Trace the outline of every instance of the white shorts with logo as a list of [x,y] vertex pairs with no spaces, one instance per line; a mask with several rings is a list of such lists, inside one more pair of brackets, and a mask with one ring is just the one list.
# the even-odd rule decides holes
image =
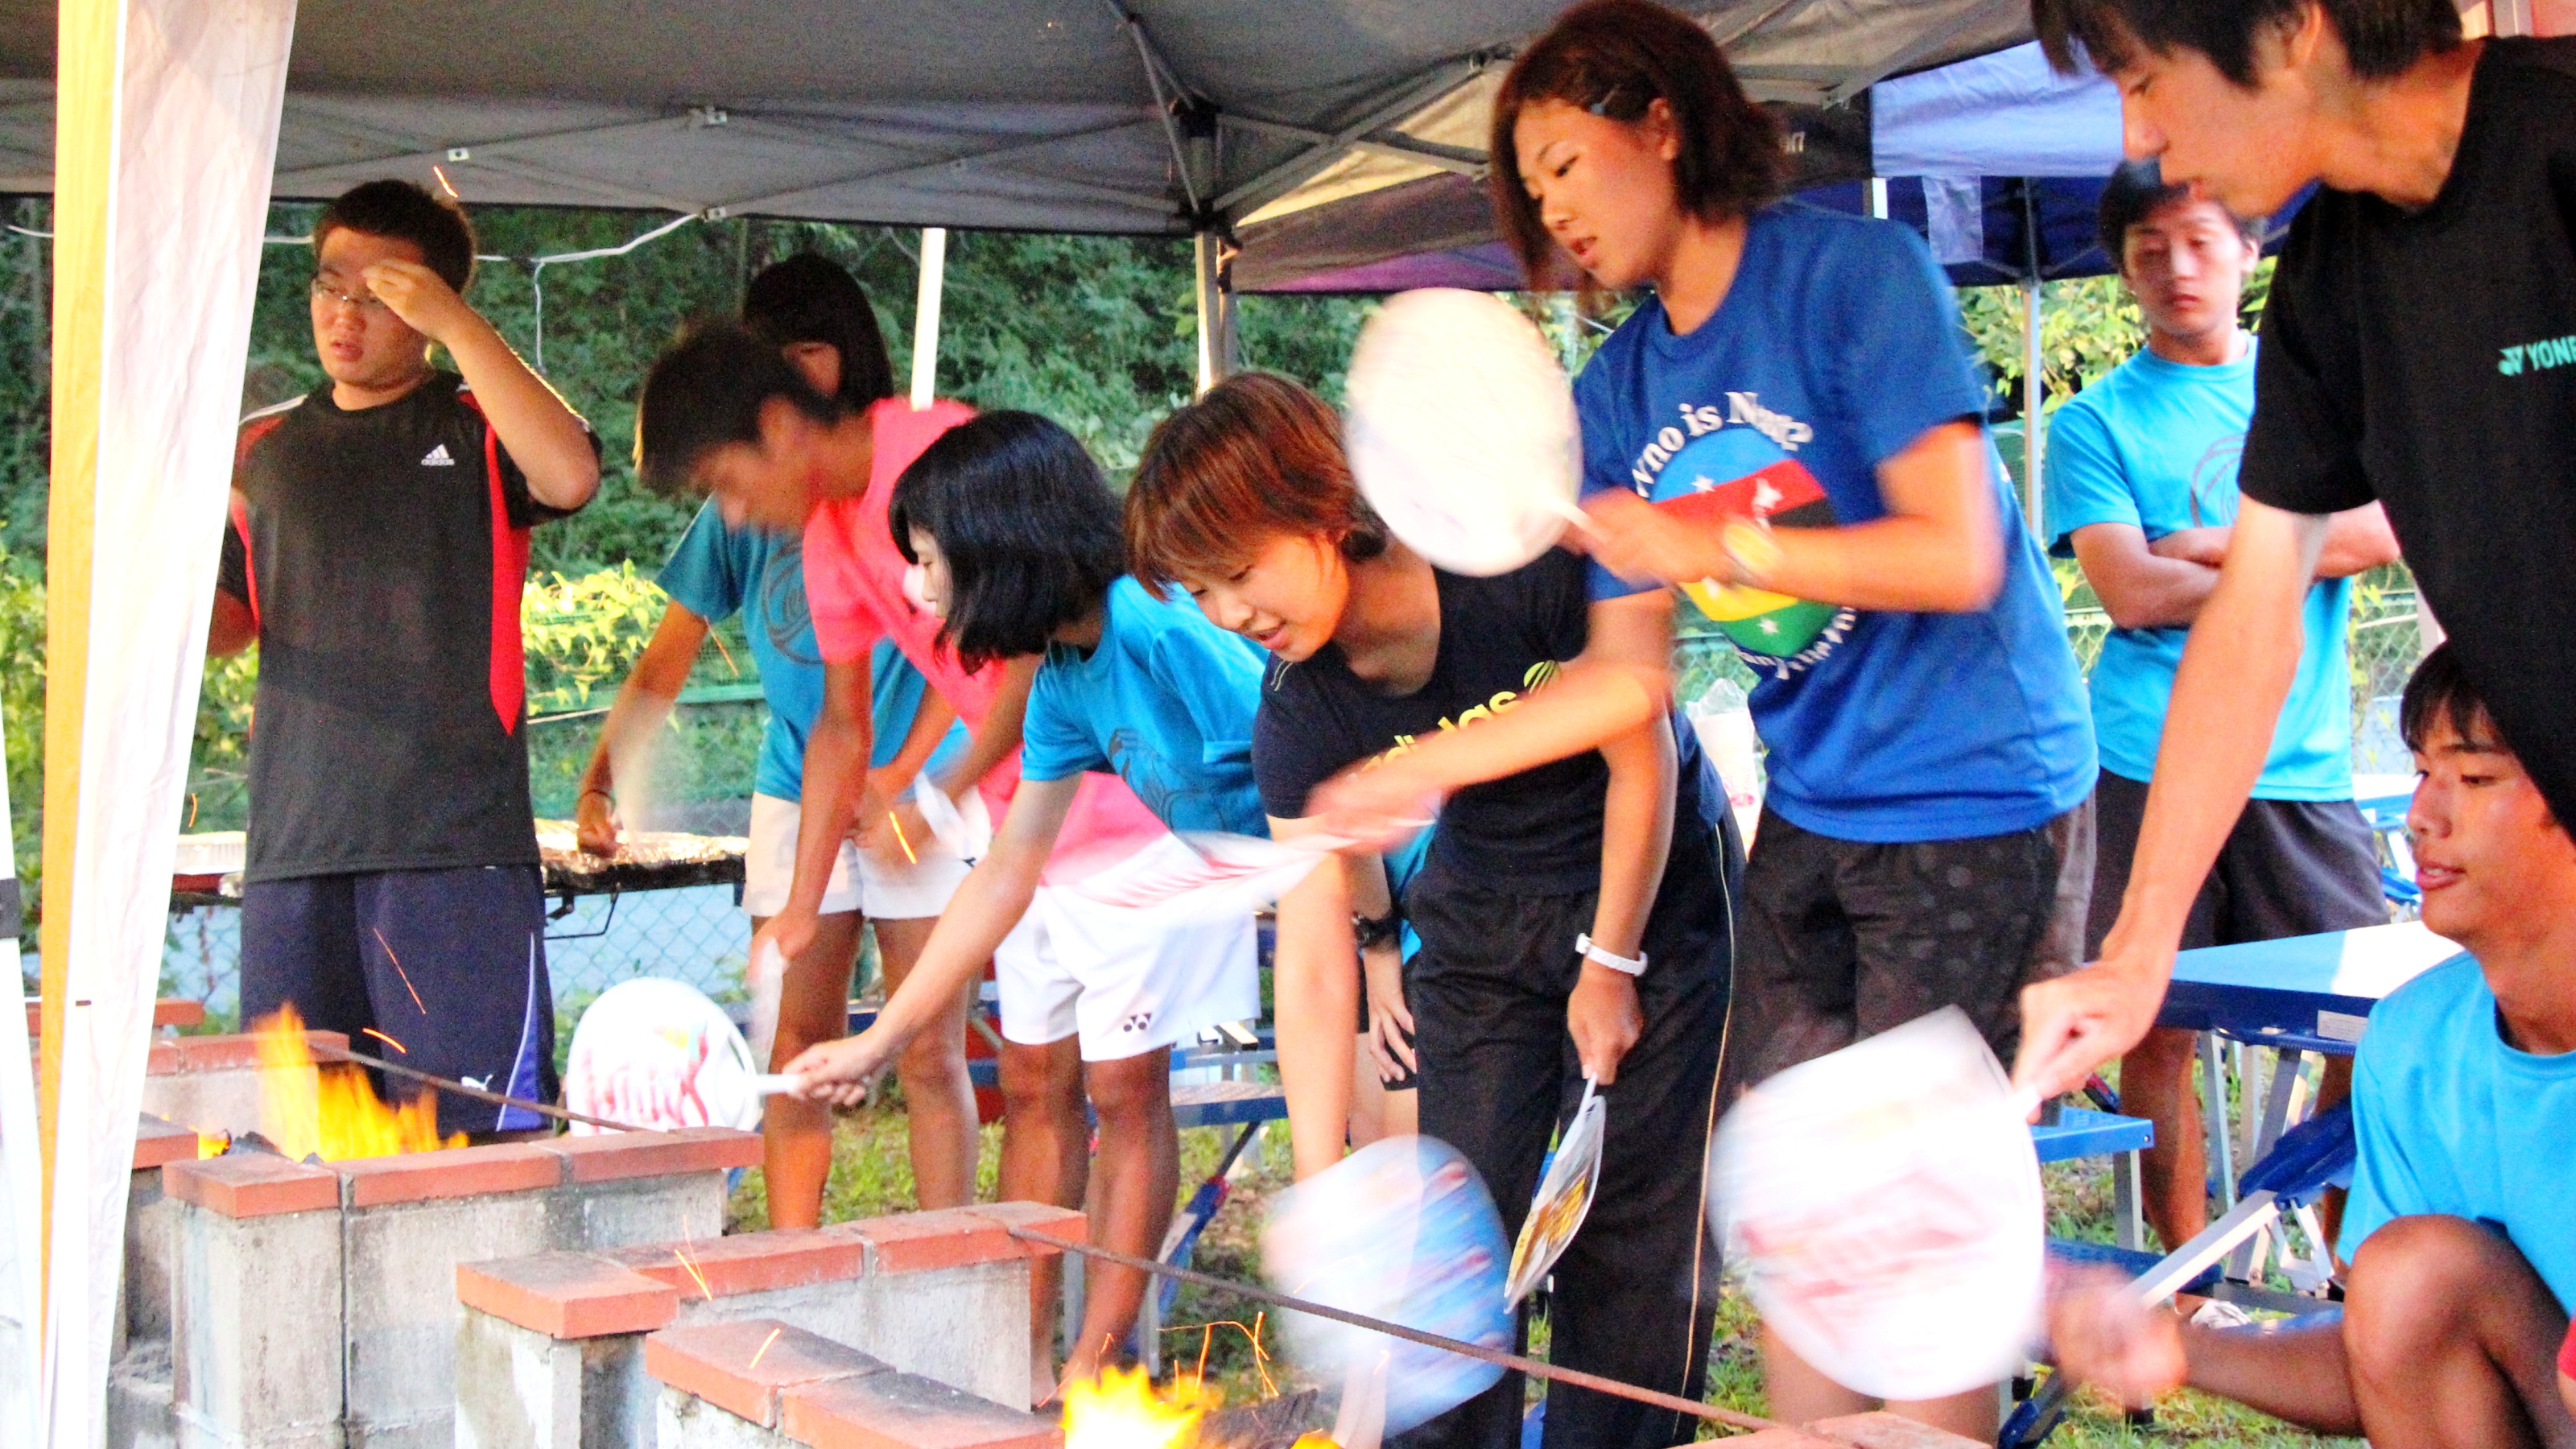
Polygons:
[[1201,1030],[1220,1022],[1254,1019],[1260,1014],[1255,920],[1250,912],[1216,921],[1159,922],[1148,913],[1102,906],[1059,886],[1040,886],[1029,910],[995,953],[1002,1034],[1014,1043],[1042,1045],[1079,1035],[1081,1057],[1087,1061],[1117,1060],[1195,1040]]
[[[888,867],[843,840],[820,911],[825,915],[861,911],[870,918],[893,920],[935,918],[941,914],[969,871],[969,864],[935,838],[910,841],[918,862]],[[786,905],[792,885],[801,815],[800,803],[755,793],[752,802],[742,903],[747,915],[773,916]],[[986,809],[979,794],[970,790],[958,806],[971,825],[980,825]]]

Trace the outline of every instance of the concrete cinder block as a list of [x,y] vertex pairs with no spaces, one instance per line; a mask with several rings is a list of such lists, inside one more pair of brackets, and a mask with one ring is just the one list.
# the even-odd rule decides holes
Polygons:
[[834,1283],[820,1283],[708,1300],[683,1300],[674,1326],[707,1324],[756,1317],[775,1319],[878,1358],[899,1371],[925,1377],[1004,1406],[1026,1407],[1029,1388],[1029,1271],[1027,1258],[1015,1255],[998,1260]]
[[582,1355],[580,1341],[562,1341],[481,1312],[466,1311],[457,1327],[454,1351],[454,1443],[457,1449],[577,1449],[581,1442]]
[[645,1370],[642,1334],[582,1341],[581,1445],[586,1449],[640,1449],[654,1440],[658,1387]]
[[343,1218],[343,1257],[349,1288],[343,1310],[346,1386],[345,1413],[351,1449],[447,1449],[455,1442],[456,1377],[455,1358],[460,1312],[455,1295],[456,1265],[463,1260],[542,1251],[551,1227],[547,1192],[528,1191],[347,1209]]
[[[726,1193],[725,1172],[700,1170],[668,1177],[645,1177],[570,1185],[554,1190],[554,1229],[548,1247],[574,1251],[644,1244],[713,1240],[722,1235]],[[484,1259],[502,1255],[484,1252]]]
[[655,1449],[796,1449],[792,1442],[781,1433],[750,1422],[677,1389],[663,1387],[657,1400]]
[[644,1369],[642,1332],[585,1339],[563,1339],[469,1308],[459,1323],[456,1341],[454,1439],[455,1449],[642,1449],[655,1441],[655,1387]]
[[236,1217],[184,1200],[177,1211],[173,1332],[173,1388],[179,1443],[193,1449],[342,1449],[344,1340],[328,1327],[340,1321],[344,1292],[340,1219],[336,1209]]
[[107,1400],[107,1443],[110,1449],[173,1449],[178,1431],[173,1402],[171,1344],[166,1337],[136,1340],[121,1353],[111,1367]]
[[124,1278],[118,1345],[120,1353],[129,1340],[155,1339],[168,1341],[172,1330],[171,1295],[177,1207],[163,1192],[161,1172],[158,1166],[130,1174]]

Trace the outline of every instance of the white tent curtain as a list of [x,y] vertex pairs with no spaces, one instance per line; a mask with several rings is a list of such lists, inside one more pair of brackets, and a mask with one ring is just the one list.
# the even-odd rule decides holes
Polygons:
[[[0,1443],[39,1445],[35,1390],[40,1363],[41,1279],[33,1269],[39,1258],[41,1185],[34,1078],[27,1037],[14,1030],[0,1030]],[[20,1019],[25,1009],[20,946],[13,926],[0,944],[0,1027]],[[6,771],[0,771],[0,881],[3,889],[16,887]],[[0,718],[0,741],[4,741],[12,722]]]
[[71,873],[65,960],[47,964],[64,1002],[41,1395],[45,1446],[82,1449],[102,1443],[110,1347],[123,1247],[127,1189],[202,662],[294,17],[293,0],[63,0],[116,11],[103,257],[58,245],[56,287],[95,285],[103,302],[96,338],[56,336],[55,346],[97,370],[96,415],[71,417],[58,386],[56,427],[94,427],[97,439],[86,639],[52,638],[53,651],[85,647],[87,664],[72,852],[48,868]]

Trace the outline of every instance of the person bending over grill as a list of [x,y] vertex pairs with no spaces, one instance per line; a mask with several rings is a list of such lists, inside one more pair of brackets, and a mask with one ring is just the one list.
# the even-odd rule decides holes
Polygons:
[[[643,781],[617,779],[617,765],[640,759],[685,682],[712,623],[741,613],[769,713],[754,780],[742,905],[756,932],[786,904],[795,877],[805,745],[825,696],[825,674],[805,590],[802,535],[728,525],[712,501],[702,505],[656,580],[670,597],[662,622],[620,690],[583,776],[576,820],[583,849],[606,856],[618,847],[617,802],[632,804]],[[900,987],[968,864],[943,842],[880,830],[873,851],[844,840],[820,905],[812,947],[788,964],[768,1070],[846,1031],[847,1001],[863,926],[873,919],[884,980]],[[744,319],[775,343],[816,391],[861,410],[893,395],[892,371],[870,300],[838,264],[809,253],[781,260],[751,279]],[[975,1104],[966,1062],[968,993],[959,992],[935,1031],[922,1033],[899,1063],[917,1204],[927,1210],[972,1201],[979,1145]],[[903,801],[918,775],[945,776],[968,748],[955,711],[886,638],[868,656],[872,730],[868,788],[888,801]],[[763,1122],[765,1188],[773,1227],[817,1226],[832,1156],[829,1113],[816,1105],[780,1095],[767,1100]]]
[[[1153,1256],[1170,1224],[1178,1181],[1177,1139],[1170,1105],[1170,1051],[1218,1022],[1251,1018],[1260,1010],[1250,912],[1212,923],[1169,925],[1146,913],[1085,906],[1061,884],[1081,864],[1047,868],[1086,772],[1115,773],[1170,829],[1266,834],[1251,772],[1252,725],[1261,675],[1260,651],[1216,628],[1185,600],[1160,598],[1127,574],[1117,502],[1078,439],[1030,412],[994,412],[958,426],[925,451],[896,485],[890,518],[894,539],[923,570],[923,595],[942,621],[941,644],[971,663],[1037,658],[1023,721],[1022,782],[994,841],[931,936],[913,976],[866,1033],[815,1047],[787,1066],[811,1097],[849,1103],[988,959],[997,959],[1007,1080],[1037,1080],[1046,1110],[1015,1120],[1003,1154],[1003,1197],[1082,1205],[1090,1137],[1080,1109],[1085,1090],[1098,1116],[1099,1188],[1093,1196],[1093,1241],[1134,1256]],[[1128,1333],[1149,1284],[1135,1269],[1091,1263],[1084,1323],[1065,1377],[1090,1378]]]

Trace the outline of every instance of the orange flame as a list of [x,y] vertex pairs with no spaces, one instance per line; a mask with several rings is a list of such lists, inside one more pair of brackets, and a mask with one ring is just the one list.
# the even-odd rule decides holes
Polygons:
[[1110,1366],[1094,1381],[1073,1380],[1064,1387],[1064,1449],[1190,1449],[1196,1443],[1199,1421],[1218,1401],[1216,1394],[1176,1383],[1172,1399],[1159,1394],[1143,1369],[1125,1370]]
[[362,1069],[348,1064],[317,1065],[307,1045],[300,1015],[290,1003],[256,1028],[261,1084],[261,1132],[283,1155],[299,1161],[316,1154],[325,1162],[464,1146],[464,1133],[438,1136],[434,1095],[428,1088],[401,1105],[389,1106],[376,1097]]

